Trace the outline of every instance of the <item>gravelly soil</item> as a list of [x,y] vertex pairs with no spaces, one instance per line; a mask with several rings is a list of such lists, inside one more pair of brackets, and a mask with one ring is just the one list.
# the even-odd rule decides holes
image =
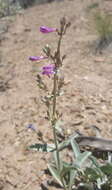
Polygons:
[[[98,38],[94,31],[90,28],[91,24],[90,13],[87,12],[87,7],[94,1],[90,0],[83,1],[81,0],[66,0],[59,2],[54,2],[50,4],[39,5],[28,9],[13,17],[0,20],[2,24],[7,23],[7,29],[0,37],[0,119],[0,189],[7,190],[11,190],[15,189],[20,190],[39,190],[41,182],[46,179],[46,175],[42,171],[47,168],[46,163],[50,158],[49,155],[41,153],[26,151],[27,146],[33,143],[39,142],[36,133],[27,129],[28,123],[33,123],[38,131],[39,129],[43,134],[45,142],[49,142],[52,136],[51,130],[49,125],[44,118],[46,113],[43,105],[40,99],[40,91],[37,86],[36,81],[36,73],[40,71],[41,67],[44,63],[35,64],[28,61],[28,57],[31,55],[40,55],[42,52],[42,48],[46,43],[51,44],[54,49],[56,45],[56,34],[52,34],[44,35],[39,32],[39,25],[45,25],[55,27],[59,26],[59,21],[62,16],[66,16],[70,20],[72,24],[63,41],[62,48],[62,52],[66,53],[67,57],[63,67],[65,79],[64,94],[59,100],[58,107],[63,114],[62,118],[64,122],[63,127],[71,132],[77,130],[89,136],[94,136],[95,132],[92,127],[94,125],[98,127],[101,131],[101,137],[112,139],[112,56],[112,52],[111,45],[100,54],[94,54],[94,50],[89,46]],[[101,9],[112,10],[112,5],[111,1],[97,0],[95,1],[100,3]],[[48,81],[47,76],[44,80]],[[52,187],[49,189],[57,189]]]

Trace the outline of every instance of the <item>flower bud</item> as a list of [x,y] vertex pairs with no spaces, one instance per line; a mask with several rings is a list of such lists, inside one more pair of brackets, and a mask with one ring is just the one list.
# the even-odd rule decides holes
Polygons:
[[30,56],[29,59],[31,61],[39,61],[47,58],[48,57],[42,56]]
[[50,28],[45,26],[41,26],[40,28],[40,32],[47,34],[46,33],[56,32],[58,30],[55,28]]
[[48,65],[43,67],[42,70],[43,70],[42,73],[44,75],[48,75],[46,76],[51,77],[49,76],[55,73],[55,65],[54,64],[50,64]]

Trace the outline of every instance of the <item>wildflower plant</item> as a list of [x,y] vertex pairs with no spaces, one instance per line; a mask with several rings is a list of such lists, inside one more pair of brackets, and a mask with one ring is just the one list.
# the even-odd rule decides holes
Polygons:
[[[38,135],[41,137],[43,144],[36,143],[28,148],[33,149],[37,149],[38,151],[49,152],[53,152],[53,158],[52,162],[48,164],[48,168],[50,172],[54,178],[64,190],[70,190],[74,189],[76,190],[81,189],[81,183],[82,185],[82,189],[87,189],[95,190],[96,187],[101,188],[101,185],[107,182],[107,175],[106,177],[107,166],[101,167],[97,159],[92,156],[92,153],[87,151],[81,152],[79,147],[75,139],[79,135],[74,134],[66,138],[65,135],[61,141],[59,140],[58,135],[59,134],[63,135],[60,126],[60,121],[61,115],[57,109],[57,97],[61,95],[61,90],[64,85],[64,81],[63,77],[59,77],[59,72],[62,66],[63,66],[63,62],[66,57],[65,55],[61,56],[61,44],[63,37],[66,33],[67,30],[70,26],[70,22],[67,22],[65,18],[60,19],[60,29],[45,27],[47,26],[40,26],[40,32],[44,34],[52,33],[56,32],[58,40],[57,41],[57,48],[53,53],[49,45],[46,45],[43,49],[43,53],[46,55],[36,56],[29,56],[29,60],[35,62],[42,60],[45,61],[48,59],[51,61],[51,64],[45,65],[42,68],[41,74],[37,74],[37,80],[39,88],[44,91],[45,95],[42,99],[43,103],[46,105],[47,111],[47,119],[49,120],[53,133],[53,144],[44,143],[42,134]],[[71,161],[67,162],[65,158],[64,161],[60,152],[66,148],[71,148],[72,152]],[[53,83],[53,89],[49,92],[48,88],[44,81],[44,76],[48,77],[48,80],[51,80]],[[34,131],[36,131],[31,123],[28,127]],[[109,177],[112,171],[112,164],[107,167],[111,167],[109,173]]]
[[[51,124],[53,131],[54,142],[56,150],[57,166],[60,171],[60,160],[58,143],[56,131],[57,131],[56,126],[58,125],[56,125],[60,117],[56,107],[57,96],[59,96],[59,93],[58,93],[62,87],[64,83],[63,78],[59,79],[58,74],[61,66],[62,68],[63,60],[65,59],[65,55],[61,57],[61,44],[63,36],[66,34],[66,30],[70,27],[70,22],[67,22],[65,18],[62,18],[60,22],[60,29],[45,27],[47,26],[41,26],[40,28],[40,32],[44,34],[47,34],[52,32],[56,32],[58,36],[58,40],[57,47],[56,51],[52,54],[50,46],[46,45],[43,49],[43,51],[45,54],[45,56],[31,56],[30,55],[29,60],[34,61],[43,60],[47,58],[51,60],[51,64],[49,64],[45,66],[43,66],[42,71],[42,75],[45,75],[49,77],[49,79],[52,75],[53,79],[53,88],[51,93],[48,92],[48,95],[45,96],[43,101],[47,107],[47,116]],[[47,87],[46,86],[42,79],[41,75],[38,74],[37,77],[38,86],[46,92]]]

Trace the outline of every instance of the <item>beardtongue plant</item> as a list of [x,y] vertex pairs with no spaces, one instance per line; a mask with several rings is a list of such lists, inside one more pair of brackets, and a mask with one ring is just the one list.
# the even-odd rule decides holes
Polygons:
[[[47,116],[50,121],[53,131],[54,142],[56,151],[57,165],[59,172],[60,170],[60,163],[59,150],[57,137],[56,130],[56,125],[59,118],[59,115],[57,110],[56,109],[56,101],[57,97],[59,94],[59,92],[63,85],[63,78],[62,76],[59,80],[58,73],[59,71],[62,66],[63,60],[65,59],[65,55],[61,57],[61,53],[60,50],[62,39],[66,32],[66,31],[70,26],[70,22],[66,22],[66,19],[64,18],[63,17],[60,21],[60,29],[54,28],[50,28],[45,26],[41,26],[40,28],[40,32],[44,34],[53,33],[51,32],[56,32],[58,36],[58,39],[57,48],[53,55],[51,49],[47,44],[43,49],[43,52],[47,55],[43,56],[30,56],[29,59],[31,61],[38,61],[46,59],[50,59],[52,63],[42,67],[42,75],[45,75],[49,77],[53,77],[53,89],[50,95],[44,97],[44,102],[47,107]],[[37,80],[38,84],[41,89],[45,90],[45,94],[47,88],[43,81],[42,77],[39,75],[37,75]],[[52,110],[51,108],[52,106]]]
[[[105,176],[105,172],[102,172],[101,168],[99,164],[95,158],[91,154],[91,152],[85,151],[86,152],[81,152],[78,145],[75,140],[78,134],[74,134],[67,138],[61,141],[60,142],[58,136],[59,132],[62,136],[62,130],[60,127],[60,119],[61,115],[57,109],[57,97],[61,95],[61,90],[64,84],[64,80],[63,76],[59,78],[59,72],[62,66],[63,66],[63,62],[66,57],[65,55],[61,56],[61,44],[63,37],[66,33],[67,30],[70,26],[70,22],[67,22],[65,18],[60,19],[60,27],[59,29],[42,26],[40,28],[40,32],[44,34],[52,33],[52,32],[57,34],[57,47],[53,54],[49,45],[46,45],[43,49],[43,53],[46,55],[36,56],[29,56],[29,60],[35,62],[47,60],[49,59],[51,62],[51,64],[45,65],[42,68],[41,74],[37,74],[37,80],[39,88],[45,92],[45,96],[42,99],[47,108],[47,118],[51,125],[53,133],[53,138],[54,144],[41,144],[37,143],[28,147],[31,149],[37,149],[38,151],[49,152],[53,152],[53,158],[52,163],[48,164],[48,168],[51,174],[64,190],[72,190],[72,189],[76,190],[83,189],[94,190],[98,189],[101,190],[101,185],[106,183],[107,179]],[[69,147],[73,150],[72,157],[70,162],[63,161],[61,154],[62,150]],[[48,79],[53,81],[53,88],[51,92],[48,91],[48,88],[43,79],[45,75]],[[35,130],[31,123],[28,127],[34,131]],[[41,136],[41,139],[44,143],[42,134],[36,133]],[[112,165],[111,170],[112,172]]]

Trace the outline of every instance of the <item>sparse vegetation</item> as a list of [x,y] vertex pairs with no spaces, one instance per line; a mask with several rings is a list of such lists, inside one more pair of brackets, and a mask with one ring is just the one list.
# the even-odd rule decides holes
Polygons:
[[[112,90],[111,86],[112,76],[112,58],[111,53],[107,50],[112,50],[112,44],[110,44],[112,39],[111,24],[111,17],[107,11],[101,7],[101,1],[95,0],[84,1],[66,0],[59,3],[56,2],[32,7],[34,0],[0,0],[1,3],[5,3],[8,5],[2,7],[3,12],[0,17],[8,16],[0,19],[0,121],[0,190],[10,190],[14,189],[21,190],[54,190],[58,189],[71,190],[112,190],[112,119]],[[99,51],[108,46],[101,54],[92,54],[91,49],[88,49],[88,43],[94,43]],[[7,15],[12,15],[12,7],[16,6],[16,2],[22,11],[15,16],[10,17]],[[34,5],[39,2],[52,2],[52,0],[35,0]],[[94,26],[93,19],[86,14],[90,10],[89,14],[94,15]],[[63,17],[58,24],[60,15],[66,15],[67,19]],[[91,23],[91,30],[87,30]],[[88,2],[93,4],[88,7]],[[105,1],[109,6],[110,2]],[[86,7],[90,8],[86,11]],[[26,9],[31,5],[31,8]],[[97,12],[99,8],[101,11]]]
[[0,17],[6,16],[10,14],[10,10],[8,9],[10,9],[9,6],[9,1],[7,0],[0,0]]
[[87,7],[87,11],[91,11],[91,10],[99,7],[99,3],[96,2],[91,4]]
[[0,0],[0,19],[1,17],[10,16],[16,14],[17,12],[20,8],[20,6],[18,2],[17,1],[5,0]]
[[94,17],[95,27],[97,33],[99,38],[99,42],[97,48],[97,50],[100,50],[109,45],[112,41],[112,16],[107,13],[106,13],[99,11],[97,12],[96,12]]
[[25,9],[35,4],[40,4],[52,2],[54,0],[0,0],[0,18],[2,17],[11,15],[17,13],[19,9],[20,10],[21,8]]

